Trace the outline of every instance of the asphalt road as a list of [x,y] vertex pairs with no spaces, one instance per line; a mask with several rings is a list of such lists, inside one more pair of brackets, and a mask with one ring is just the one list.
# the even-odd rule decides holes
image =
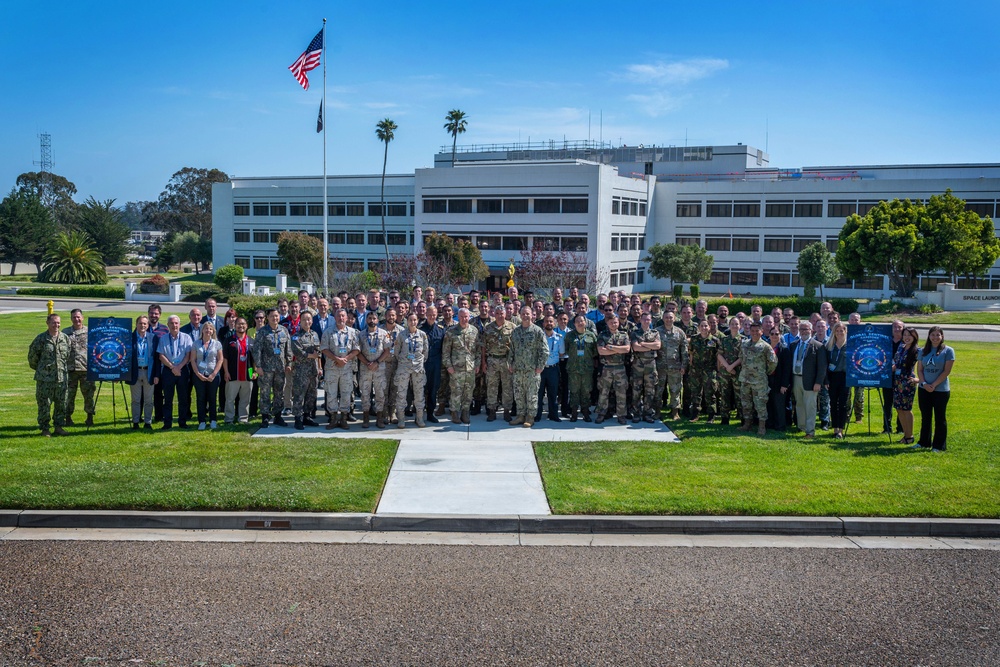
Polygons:
[[367,665],[1000,665],[1000,551],[966,551],[571,547],[533,547],[0,541],[0,665]]

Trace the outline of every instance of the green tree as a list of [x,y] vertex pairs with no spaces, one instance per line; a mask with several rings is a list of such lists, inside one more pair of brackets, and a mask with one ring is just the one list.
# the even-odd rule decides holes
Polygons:
[[656,278],[668,278],[672,284],[689,282],[691,274],[690,257],[684,248],[692,246],[683,246],[675,244],[655,244],[649,248],[643,260],[649,264],[649,274]]
[[479,250],[472,242],[461,240],[457,241],[444,234],[433,233],[424,241],[424,252],[431,258],[442,265],[449,267],[450,271],[450,281],[456,284],[472,284],[484,279],[489,275],[489,269],[483,261]]
[[14,275],[17,263],[33,263],[40,274],[48,245],[59,229],[49,209],[45,207],[37,194],[28,190],[12,190],[0,203],[0,258],[11,264],[11,275]]
[[45,257],[45,264],[40,276],[40,281],[67,284],[104,284],[108,281],[104,264],[100,255],[85,232],[72,231],[57,233]]
[[394,139],[394,131],[399,128],[391,119],[385,118],[377,123],[376,132],[378,139],[384,143],[384,154],[381,184],[381,219],[383,242],[387,267],[389,262],[389,254],[387,242],[387,232],[385,220],[386,210],[386,205],[384,193],[387,162],[387,154],[389,142]]
[[933,246],[925,237],[925,232],[929,227],[927,211],[922,203],[896,199],[892,201],[881,201],[863,217],[854,214],[848,217],[840,233],[838,248],[835,258],[837,267],[846,278],[855,280],[878,274],[886,275],[895,294],[901,297],[912,297],[916,278],[919,273],[933,269],[935,262],[929,259]]
[[213,281],[221,289],[226,292],[233,293],[242,285],[242,281],[244,277],[244,271],[243,267],[233,264],[229,264],[223,266],[216,270]]
[[171,236],[162,241],[158,248],[153,260],[153,265],[157,270],[165,272],[170,270],[171,265],[175,264],[174,253],[173,237]]
[[77,210],[74,227],[87,234],[106,265],[117,265],[124,261],[127,251],[127,243],[130,238],[130,230],[122,221],[121,211],[114,206],[114,198],[101,202],[90,196]]
[[714,257],[703,248],[696,245],[684,246],[689,271],[688,280],[693,284],[706,281],[711,277],[712,269],[714,265]]
[[278,238],[277,250],[278,264],[279,271],[298,281],[308,280],[317,283],[317,278],[321,278],[323,269],[324,249],[322,241],[314,237],[299,232],[281,232]]
[[172,241],[172,256],[173,262],[178,264],[189,261],[195,263],[195,274],[199,273],[198,263],[202,258],[201,238],[194,231],[186,231],[175,236]]
[[161,231],[193,232],[203,239],[212,239],[212,186],[216,183],[229,183],[228,175],[217,169],[209,169],[185,167],[173,175],[156,202],[150,204],[144,212],[152,227]]
[[121,217],[121,222],[125,224],[130,230],[147,230],[151,229],[148,218],[143,211],[150,210],[150,206],[154,203],[146,201],[129,201],[120,207]]
[[840,277],[840,272],[833,256],[822,242],[816,242],[807,246],[800,251],[797,262],[797,267],[800,279],[806,287],[805,296],[809,297],[814,296],[816,286],[820,287],[820,295],[823,299],[823,285],[836,282]]
[[27,172],[19,175],[16,180],[16,187],[20,192],[33,194],[37,196],[44,207],[50,211],[53,219],[60,228],[66,229],[72,226],[78,204],[72,199],[77,192],[76,185],[64,177],[50,172]]
[[975,212],[967,210],[965,201],[957,197],[948,189],[944,194],[932,196],[926,206],[928,225],[925,235],[932,240],[933,256],[939,263],[935,268],[946,270],[953,282],[960,276],[975,278],[984,275],[1000,256],[1000,241],[995,234],[993,222],[990,217],[980,218]]
[[467,128],[467,118],[465,112],[454,108],[447,113],[444,128],[453,137],[452,162],[452,168],[455,164],[457,144],[457,135],[465,132]]

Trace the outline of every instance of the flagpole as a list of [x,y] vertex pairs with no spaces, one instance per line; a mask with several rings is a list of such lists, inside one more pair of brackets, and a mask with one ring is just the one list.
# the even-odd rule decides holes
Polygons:
[[[323,292],[329,298],[329,278],[328,274],[329,256],[328,213],[327,163],[327,122],[324,115],[323,120],[323,236]],[[327,89],[326,42],[326,18],[323,18],[323,52],[322,56],[323,68],[323,101],[322,105],[324,114],[327,107],[326,100]]]

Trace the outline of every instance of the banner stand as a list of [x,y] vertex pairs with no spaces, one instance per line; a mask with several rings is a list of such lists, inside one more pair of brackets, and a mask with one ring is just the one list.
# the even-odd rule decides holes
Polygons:
[[[115,385],[117,385],[120,389],[125,409],[127,423],[131,422],[129,404],[124,387],[126,383],[118,381],[109,382],[112,386],[111,392],[113,412],[113,424],[117,427],[117,411]],[[104,381],[99,381],[95,397],[95,411],[98,404],[103,386]],[[88,425],[87,432],[89,433],[90,428]]]
[[[863,387],[865,390],[865,399],[867,406],[868,435],[872,436],[871,413],[872,402],[870,401],[871,392],[875,391],[879,399],[880,404],[884,414],[885,406],[884,397],[882,388],[876,387]],[[849,418],[845,423],[844,434],[846,436],[848,432],[851,422]],[[890,432],[887,436],[889,444],[892,444],[892,435]]]

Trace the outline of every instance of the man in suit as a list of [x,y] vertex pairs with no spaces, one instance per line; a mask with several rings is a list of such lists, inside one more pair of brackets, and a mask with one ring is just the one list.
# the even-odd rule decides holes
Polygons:
[[817,406],[817,396],[825,380],[827,369],[827,355],[825,346],[812,337],[812,326],[810,322],[803,320],[798,325],[799,338],[793,341],[789,347],[792,358],[792,384],[796,407],[796,420],[799,428],[804,432],[807,439],[812,439],[815,433]]
[[130,370],[130,379],[126,382],[130,386],[132,413],[132,430],[138,429],[141,420],[145,422],[145,429],[151,429],[153,409],[153,387],[159,384],[159,376],[153,373],[159,369],[154,362],[156,355],[155,349],[157,340],[156,335],[149,330],[149,317],[141,314],[136,320],[136,325],[132,335],[132,356]]
[[212,323],[215,327],[217,339],[219,337],[219,333],[225,325],[225,318],[217,313],[217,303],[215,299],[210,297],[205,300],[205,313],[202,319],[202,324],[207,323]]

